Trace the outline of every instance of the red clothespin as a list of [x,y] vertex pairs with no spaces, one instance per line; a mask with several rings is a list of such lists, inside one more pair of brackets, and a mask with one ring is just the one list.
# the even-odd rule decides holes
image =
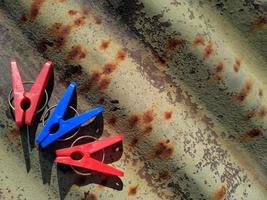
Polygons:
[[18,126],[22,126],[23,124],[32,125],[33,122],[36,114],[36,112],[41,102],[44,91],[47,85],[49,79],[52,73],[52,62],[50,61],[46,62],[43,66],[42,70],[41,71],[37,77],[29,92],[26,92],[24,88],[22,80],[19,72],[17,63],[15,59],[11,59],[11,67],[12,83],[14,100],[15,114],[15,119],[16,123]]
[[[58,150],[56,152],[57,158],[56,156],[55,162],[83,168],[96,171],[107,174],[119,176],[123,176],[124,172],[110,166],[92,158],[91,155],[92,154],[114,144],[119,142],[123,140],[124,136],[122,135],[112,137],[108,138],[76,146],[71,147]],[[77,158],[77,153],[79,156],[79,158]],[[76,155],[75,157],[74,159],[74,155]]]

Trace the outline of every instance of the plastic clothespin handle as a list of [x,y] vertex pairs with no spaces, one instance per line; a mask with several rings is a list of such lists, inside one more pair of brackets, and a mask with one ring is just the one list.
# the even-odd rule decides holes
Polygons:
[[13,93],[14,99],[15,117],[15,121],[18,126],[22,126],[24,123],[24,118],[25,114],[24,111],[21,106],[21,103],[25,97],[24,96],[25,91],[24,88],[22,80],[19,72],[17,63],[15,59],[12,59],[11,62],[11,74]]
[[30,107],[26,110],[25,119],[25,123],[28,125],[32,125],[33,122],[37,112],[37,110],[40,104],[41,103],[45,88],[46,88],[53,69],[52,64],[54,64],[50,61],[49,61],[44,64],[42,69],[38,76],[37,77],[29,92],[27,93],[27,97],[29,98],[31,103]]
[[[45,131],[43,133],[43,130],[40,134],[46,135],[46,136],[40,143],[41,147],[44,148],[46,147],[57,140],[80,126],[94,117],[95,117],[104,111],[105,110],[101,107],[98,107],[83,113],[82,114],[65,121],[66,120],[60,119],[59,122],[59,128],[57,132],[53,134],[48,133],[50,132]],[[49,131],[49,127],[48,130]]]
[[46,138],[49,134],[50,130],[49,130],[52,125],[56,123],[59,123],[60,119],[62,119],[64,116],[70,103],[72,97],[76,89],[76,83],[72,82],[68,87],[67,89],[59,101],[54,111],[50,116],[47,121],[45,125],[39,134],[36,138],[36,142],[39,143]]
[[[94,153],[121,141],[124,139],[124,135],[120,135],[116,136],[97,141],[85,144],[72,147],[58,150],[56,152],[57,157],[55,161],[55,162],[63,164],[66,164],[96,171],[108,174],[119,176],[123,176],[124,174],[125,173],[120,170],[119,170],[92,158],[91,158],[90,154]],[[83,156],[81,160],[74,160],[70,157],[72,153],[76,152],[80,153]]]
[[[46,87],[53,70],[51,61],[46,62],[43,66],[42,70],[41,71],[37,77],[29,92],[25,92],[25,91],[21,77],[18,69],[18,65],[15,59],[11,59],[11,68],[12,84],[14,100],[15,114],[15,119],[17,126],[21,126],[25,123],[28,125],[32,125],[33,122],[39,105],[40,105],[42,98],[42,96]],[[23,109],[23,105],[26,101],[31,105],[25,110]]]

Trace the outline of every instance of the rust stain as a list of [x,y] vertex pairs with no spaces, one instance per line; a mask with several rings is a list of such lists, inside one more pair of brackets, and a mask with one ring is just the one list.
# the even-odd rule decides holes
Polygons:
[[78,45],[72,46],[71,50],[68,52],[65,58],[65,60],[75,60],[77,61],[85,58],[86,56],[86,49],[85,51],[79,43]]
[[158,55],[157,53],[153,53],[153,56],[157,63],[158,63],[162,66],[165,66],[167,62],[165,59],[166,58],[162,58],[164,57]]
[[102,23],[102,20],[98,17],[94,15],[93,17],[95,24],[99,25],[100,24]]
[[46,0],[34,0],[31,5],[30,8],[30,16],[32,20],[36,19],[37,15],[38,17],[39,11],[40,10],[42,6],[45,1]]
[[128,121],[129,125],[130,128],[134,128],[136,125],[137,127],[137,125],[140,121],[140,117],[136,114],[135,114],[131,116]]
[[215,66],[215,72],[218,73],[222,72],[224,68],[224,63],[225,62],[221,61]]
[[196,36],[193,41],[192,47],[194,48],[200,45],[204,46],[205,44],[205,37],[202,35],[198,35],[200,34],[196,35]]
[[144,112],[143,117],[143,122],[147,124],[152,122],[153,121],[156,114],[155,114],[153,110],[148,110]]
[[108,119],[108,124],[113,125],[111,126],[115,126],[117,121],[117,118],[113,115],[112,114],[111,118]]
[[251,119],[251,118],[255,116],[256,113],[255,110],[251,110],[253,111],[248,112],[245,117],[246,122],[247,121]]
[[258,94],[261,99],[263,96],[263,89],[261,88],[259,88],[259,90]]
[[70,10],[68,11],[69,15],[71,15],[72,16],[77,14],[79,12],[75,10]]
[[105,78],[101,78],[99,82],[99,87],[102,91],[103,90],[107,89],[111,82],[111,79],[108,77],[103,77]]
[[222,76],[218,74],[213,74],[212,78],[216,81],[220,81],[223,80]]
[[44,53],[48,48],[53,46],[54,44],[54,43],[44,38],[40,40],[37,44],[37,48],[39,52]]
[[147,127],[146,125],[142,132],[143,135],[146,135],[152,132],[153,128],[151,125],[148,125]]
[[120,61],[124,60],[126,57],[126,52],[122,50],[119,50],[116,55],[116,59],[118,59]]
[[168,51],[173,51],[177,48],[183,46],[184,46],[185,42],[185,41],[180,38],[170,38],[172,39],[168,39],[164,46],[164,48]]
[[219,63],[215,65],[214,72],[212,76],[212,78],[216,81],[221,81],[223,78],[221,74],[222,70],[223,72],[224,67],[224,63],[225,62],[221,61]]
[[264,118],[267,114],[267,106],[262,106],[264,107],[260,108],[258,115],[259,113],[259,117]]
[[165,170],[161,171],[159,171],[158,176],[158,180],[164,180],[169,178],[170,176],[170,175],[169,171]]
[[85,15],[89,15],[90,13],[90,9],[86,7],[83,7],[82,9],[82,13]]
[[82,17],[78,17],[78,18],[74,20],[74,25],[77,27],[84,25],[86,22],[86,17],[84,16],[80,16]]
[[129,196],[134,196],[138,193],[137,192],[139,185],[137,184],[138,185],[133,185],[129,186],[128,193]]
[[253,84],[252,81],[246,81],[245,85],[244,86],[241,90],[237,97],[237,100],[241,102],[244,101],[247,96],[248,96],[252,89]]
[[261,134],[262,136],[262,132],[261,129],[257,128],[254,128],[250,130],[249,131],[242,135],[241,136],[241,141],[248,142],[246,141],[250,141],[250,140],[260,136]]
[[27,22],[28,20],[27,15],[24,13],[22,13],[20,19],[23,23]]
[[111,62],[110,62],[106,64],[105,63],[103,70],[103,74],[106,74],[107,75],[112,73],[116,68],[116,64]]
[[254,30],[265,27],[267,23],[267,15],[265,16],[261,16],[255,20],[252,24],[252,30]]
[[215,45],[213,43],[209,42],[207,46],[205,48],[203,54],[204,59],[206,59],[211,58],[209,57],[215,53]]
[[217,191],[216,192],[214,198],[214,200],[224,200],[227,192],[227,188],[224,186],[223,186]]
[[129,145],[131,147],[135,147],[138,143],[139,141],[138,136],[135,136],[131,141]]
[[235,62],[233,66],[233,68],[235,72],[239,72],[241,64],[241,62],[240,58],[235,58]]
[[97,198],[95,194],[93,193],[88,192],[84,192],[84,198],[81,199],[84,200],[97,200]]
[[173,112],[171,111],[165,111],[164,116],[165,119],[168,120],[172,118],[172,116]]
[[105,98],[103,96],[99,98],[97,102],[97,104],[103,104],[105,102]]
[[161,141],[156,144],[154,153],[154,157],[157,158],[161,158],[165,159],[169,158],[173,155],[174,151],[174,148],[169,144],[169,140],[164,140],[166,141]]
[[102,50],[106,50],[110,45],[111,44],[111,40],[110,39],[108,40],[102,40],[100,45],[100,49]]
[[64,45],[66,41],[66,40],[69,35],[71,31],[71,26],[69,25],[64,25],[61,23],[55,23],[55,25],[54,23],[50,29],[49,28],[49,33],[53,36],[57,47],[60,47]]

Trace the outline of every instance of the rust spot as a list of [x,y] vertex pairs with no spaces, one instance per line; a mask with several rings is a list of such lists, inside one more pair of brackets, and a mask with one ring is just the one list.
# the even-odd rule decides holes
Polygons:
[[217,74],[213,74],[212,78],[216,81],[221,81],[223,79],[221,75]]
[[135,196],[137,194],[138,186],[140,185],[136,185],[132,186],[129,186],[128,195],[131,196]]
[[260,136],[261,134],[262,136],[262,131],[258,128],[254,128],[244,134],[242,135],[241,136],[241,141],[247,142],[255,138]]
[[218,200],[224,200],[225,198],[225,196],[227,192],[227,190],[225,186],[222,186],[215,194],[215,198],[213,199]]
[[126,55],[125,51],[121,50],[120,50],[117,52],[116,59],[121,60],[121,61],[125,59]]
[[84,198],[81,199],[84,200],[97,200],[97,198],[95,194],[88,192],[84,192]]
[[68,11],[69,15],[73,15],[72,16],[77,14],[79,12],[75,10],[70,10]]
[[129,122],[129,126],[130,128],[134,128],[140,121],[140,119],[138,115],[135,114],[131,116],[128,121]]
[[90,13],[90,9],[89,8],[83,7],[82,9],[82,13],[85,15],[89,15]]
[[247,136],[251,137],[252,138],[256,137],[260,135],[261,135],[262,132],[261,131],[259,128],[255,128],[253,129],[248,132],[247,131]]
[[210,41],[209,44],[205,47],[204,52],[204,59],[208,59],[209,57],[215,53],[215,48],[214,43],[213,45]]
[[99,81],[99,87],[102,91],[103,90],[107,89],[110,83],[111,83],[111,79],[107,77],[105,77]]
[[129,145],[131,147],[135,147],[139,141],[138,136],[134,137],[131,141]]
[[147,126],[144,128],[142,133],[144,134],[142,135],[146,135],[152,132],[153,128],[150,124],[149,126]]
[[215,67],[215,72],[218,73],[222,72],[224,67],[224,65],[223,61],[220,61]]
[[103,70],[103,74],[106,74],[107,75],[112,73],[116,68],[116,64],[112,63],[107,63],[106,65],[105,63]]
[[213,72],[212,78],[216,81],[221,81],[223,78],[221,74],[220,74],[223,70],[224,69],[224,65],[223,61],[220,61],[216,66],[215,64],[214,74]]
[[165,49],[169,51],[174,51],[177,47],[182,46],[184,46],[185,42],[185,41],[179,38],[171,38],[170,40],[169,38],[165,44]]
[[241,62],[240,58],[236,58],[235,61],[234,66],[233,64],[233,68],[235,72],[239,72],[241,64]]
[[170,145],[168,141],[161,141],[157,143],[155,147],[154,157],[163,158],[168,158],[172,156],[174,152],[174,148],[171,146]]
[[36,18],[39,13],[39,11],[41,7],[45,1],[46,0],[34,0],[31,5],[30,8],[30,15],[31,19],[34,19],[32,20],[36,19]]
[[82,16],[74,20],[74,25],[77,27],[84,25],[86,22],[86,17],[84,16]]
[[98,25],[102,23],[102,21],[99,17],[95,16],[93,16],[93,17],[95,24],[99,24]]
[[77,61],[85,58],[86,56],[86,52],[83,48],[82,50],[82,46],[78,44],[79,45],[72,46],[71,50],[68,52],[65,58],[67,60],[75,60]]
[[117,121],[117,119],[114,115],[108,120],[108,124],[113,125],[111,126],[115,126]]
[[25,23],[26,21],[27,23],[28,19],[25,13],[22,13],[20,20]]
[[55,42],[57,47],[63,46],[65,43],[66,39],[70,33],[71,31],[71,26],[67,25],[64,25],[60,23],[56,23],[54,24],[53,24],[51,28],[49,30],[50,34],[55,38]]
[[148,124],[146,123],[150,123],[154,120],[155,114],[153,110],[147,110],[145,113],[144,111],[143,118],[144,123]]
[[237,97],[237,100],[241,102],[244,101],[247,96],[248,96],[252,89],[253,83],[250,81],[246,81],[245,85],[244,86],[241,90]]
[[158,55],[159,54],[153,53],[153,55],[157,63],[159,63],[161,66],[165,66],[167,62],[166,61],[163,57]]
[[101,96],[97,102],[97,104],[103,104],[105,101],[105,99],[102,95],[102,98]]
[[263,106],[259,111],[259,117],[264,118],[266,116],[267,112],[267,106]]
[[256,113],[255,110],[251,110],[253,111],[248,112],[245,117],[245,119],[246,121],[251,119],[251,118],[255,116]]
[[263,96],[263,89],[261,88],[259,88],[259,92],[258,93],[260,98],[264,97]]
[[167,120],[171,119],[173,112],[171,111],[166,111],[164,114],[164,118]]
[[158,175],[158,179],[160,180],[164,180],[170,177],[170,173],[168,171],[164,170],[162,171],[160,171]]
[[92,72],[91,78],[91,82],[98,82],[100,80],[101,74],[100,72],[95,70],[95,71]]
[[111,40],[102,40],[100,45],[100,49],[103,50],[105,50],[110,46]]
[[48,48],[53,46],[54,44],[54,43],[44,38],[40,40],[37,44],[37,48],[39,52],[44,53]]
[[193,45],[192,43],[193,48],[194,48],[200,45],[204,46],[205,44],[205,39],[203,35],[198,35],[200,34],[196,35],[196,36],[193,41]]
[[257,30],[255,29],[263,28],[267,23],[267,16],[262,16],[258,18],[252,23],[252,30]]

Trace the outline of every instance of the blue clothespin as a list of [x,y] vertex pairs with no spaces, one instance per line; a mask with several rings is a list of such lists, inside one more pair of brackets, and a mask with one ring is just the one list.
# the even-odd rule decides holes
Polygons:
[[62,137],[73,130],[104,111],[103,107],[98,107],[83,113],[67,120],[64,120],[63,118],[65,114],[70,103],[72,97],[76,89],[76,83],[71,83],[64,94],[61,98],[53,113],[51,115],[47,121],[47,122],[39,134],[36,139],[36,142],[39,143],[42,148],[44,148],[58,139]]

